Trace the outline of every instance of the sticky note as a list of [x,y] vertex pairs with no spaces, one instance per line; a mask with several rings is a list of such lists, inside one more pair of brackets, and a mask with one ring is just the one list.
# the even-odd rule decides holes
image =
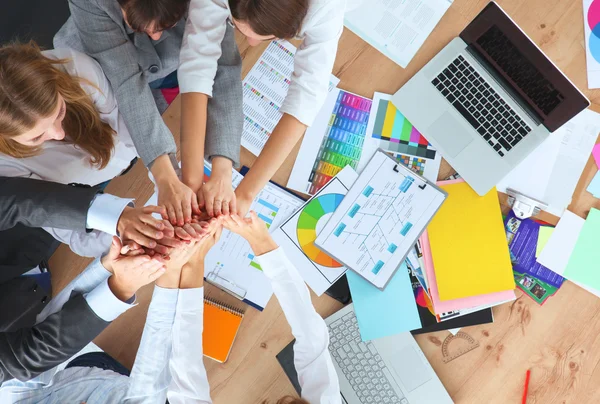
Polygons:
[[428,226],[430,244],[440,300],[445,301],[515,289],[513,273],[497,191],[494,187],[482,198],[464,181],[449,184],[439,183],[437,184],[448,193],[448,197]]
[[420,328],[422,327],[411,284],[406,263],[403,263],[393,276],[383,292],[361,276],[351,270],[347,271],[346,274],[352,297],[361,337],[365,341],[385,337]]
[[596,144],[592,150],[592,155],[599,169],[600,169],[600,144]]
[[553,227],[545,226],[540,226],[539,231],[536,249],[536,257],[538,257],[544,248],[553,232],[554,228]]
[[545,267],[558,274],[566,277],[565,270],[578,239],[580,233],[584,224],[584,219],[569,211],[565,211],[549,239],[545,247],[539,255],[537,261]]
[[580,233],[566,268],[564,275],[567,279],[577,282],[582,285],[594,289],[600,289],[600,250],[599,246],[600,236],[600,211],[596,209],[591,209]]
[[599,198],[600,198],[600,171],[598,171],[587,188],[587,192],[591,193],[594,197]]

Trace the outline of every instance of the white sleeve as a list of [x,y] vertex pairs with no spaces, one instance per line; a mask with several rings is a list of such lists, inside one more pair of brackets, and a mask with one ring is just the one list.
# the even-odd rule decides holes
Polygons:
[[303,280],[292,263],[286,257],[281,247],[273,251],[255,258],[272,284],[273,290],[279,302],[296,340],[294,347],[294,362],[302,392],[302,397],[311,403],[332,404],[341,404],[339,381],[328,350],[329,336],[325,322],[315,310],[312,304],[309,292]]
[[280,111],[293,116],[305,125],[311,126],[327,96],[330,77],[336,57],[338,43],[343,30],[343,7],[341,10],[336,8],[339,2],[331,1],[316,11],[313,16],[309,15],[305,18],[306,23],[310,25],[296,53],[294,61],[294,68],[288,92]]
[[86,223],[86,228],[101,231],[109,234],[115,236],[117,235],[117,224],[124,209],[128,206],[133,207],[133,199],[120,198],[109,194],[97,194],[92,202],[88,211]]
[[221,55],[221,46],[226,30],[227,20],[230,14],[226,3],[222,0],[191,0],[180,55],[180,62],[178,70],[178,79],[181,93],[197,92],[211,96],[218,65],[217,62]]
[[172,348],[173,342],[172,331],[179,293],[179,289],[167,289],[155,286],[148,312],[141,340],[132,371],[130,377],[130,382],[125,403],[164,403],[167,396],[167,389],[171,380],[169,368],[169,361],[172,354]]
[[173,338],[172,355],[169,366],[172,378],[167,395],[168,401],[172,404],[185,404],[189,403],[204,404],[211,404],[210,388],[203,360],[202,340],[203,326],[204,292],[204,287],[192,289],[180,289],[175,318],[172,330]]
[[83,257],[89,257],[96,258],[107,252],[112,242],[112,235],[101,231],[95,230],[91,232],[67,230],[47,227],[43,227],[43,229],[52,235],[57,240],[65,244],[69,245],[70,249],[76,254]]
[[108,279],[106,279],[88,293],[84,295],[87,303],[97,316],[107,322],[111,322],[113,321],[127,310],[135,306],[135,294],[128,302],[124,302],[117,298],[111,290],[108,284]]

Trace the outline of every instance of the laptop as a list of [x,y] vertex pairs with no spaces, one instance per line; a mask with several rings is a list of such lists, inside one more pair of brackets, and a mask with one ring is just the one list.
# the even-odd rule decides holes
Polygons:
[[340,390],[344,402],[348,404],[381,403],[412,404],[444,404],[453,402],[413,337],[409,332],[366,342],[361,340],[353,305],[349,305],[324,320],[329,328],[330,340],[329,348],[340,383]]
[[591,104],[587,99],[495,2],[490,2],[476,18],[393,96],[392,102],[398,109],[424,136],[479,195],[484,195],[553,132]]

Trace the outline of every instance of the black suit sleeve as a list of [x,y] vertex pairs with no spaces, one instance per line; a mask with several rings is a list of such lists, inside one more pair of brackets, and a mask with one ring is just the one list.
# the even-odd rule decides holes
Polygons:
[[20,223],[30,227],[49,227],[81,231],[86,229],[87,214],[91,203],[98,192],[98,188],[80,188],[37,179],[0,177],[0,231],[9,229]]
[[24,381],[29,380],[48,370],[60,364],[81,350],[107,327],[109,323],[98,317],[91,309],[82,295],[75,295],[67,302],[60,311],[50,316],[44,321],[30,328],[24,328],[14,332],[0,333],[0,384],[7,380],[14,378]]

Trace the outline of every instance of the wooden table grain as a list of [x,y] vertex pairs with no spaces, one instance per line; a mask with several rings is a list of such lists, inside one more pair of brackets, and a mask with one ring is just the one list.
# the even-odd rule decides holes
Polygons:
[[[446,364],[442,360],[441,345],[449,333],[445,331],[417,336],[417,340],[454,401],[458,403],[517,403],[521,399],[526,370],[531,369],[529,403],[600,403],[600,299],[567,281],[554,297],[550,298],[544,306],[539,306],[520,292],[516,301],[494,308],[494,323],[462,329],[480,343],[479,347]],[[205,358],[214,403],[220,404],[273,402],[284,394],[296,394],[274,357],[293,337],[277,301],[274,297],[262,313],[249,307],[227,364],[220,364]],[[343,32],[333,73],[341,79],[340,88],[371,98],[375,91],[393,93],[465,27],[486,4],[486,0],[456,0],[406,69],[402,69],[348,30]],[[506,0],[498,2],[522,28],[594,103],[600,104],[600,92],[587,89],[582,4],[581,0]],[[128,367],[132,366],[141,336],[152,288],[146,287],[138,293],[139,305],[116,320],[94,342]],[[144,203],[153,191],[143,166],[139,163],[130,173],[113,181],[107,190],[118,195],[136,198],[139,204]],[[55,291],[60,290],[86,266],[89,260],[77,257],[63,245],[51,260]],[[584,190],[596,172],[595,163],[590,159],[575,191],[570,209],[584,218],[591,207],[600,208],[600,202]],[[243,75],[249,71],[267,45],[250,48],[239,34],[237,38],[243,60]],[[340,304],[327,296],[317,297],[313,294],[312,299],[317,310],[324,318],[341,308]],[[163,116],[178,142],[180,103],[177,98]],[[273,179],[280,184],[286,184],[297,154],[298,144]],[[220,290],[207,286],[208,294],[235,304],[241,304]],[[242,163],[251,166],[256,157],[242,149]],[[444,161],[439,178],[452,174],[452,168]],[[544,213],[540,216],[553,224],[559,219]]]

